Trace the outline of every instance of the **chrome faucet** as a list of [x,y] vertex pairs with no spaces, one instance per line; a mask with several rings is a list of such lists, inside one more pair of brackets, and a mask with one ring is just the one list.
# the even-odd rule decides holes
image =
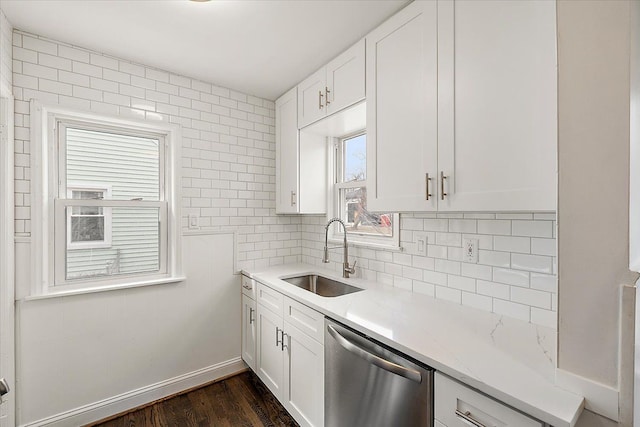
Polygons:
[[343,221],[339,218],[331,218],[325,227],[325,240],[324,253],[323,257],[322,262],[329,263],[329,254],[328,250],[333,248],[328,248],[328,230],[330,225],[334,222],[338,222],[342,225],[344,233],[343,250],[344,257],[343,262],[343,277],[348,279],[350,274],[355,274],[355,266],[357,262],[355,260],[353,266],[349,266],[348,255],[347,233],[346,226]]

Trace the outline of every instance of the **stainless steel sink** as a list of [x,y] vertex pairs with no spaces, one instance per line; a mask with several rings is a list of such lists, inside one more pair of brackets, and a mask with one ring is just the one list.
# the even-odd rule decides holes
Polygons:
[[318,275],[306,275],[283,279],[283,280],[296,286],[324,297],[334,297],[356,292],[362,291],[362,289]]

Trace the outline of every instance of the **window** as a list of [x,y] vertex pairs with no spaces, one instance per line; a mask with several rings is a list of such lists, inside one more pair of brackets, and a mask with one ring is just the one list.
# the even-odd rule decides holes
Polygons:
[[35,155],[48,161],[40,173],[41,185],[35,185],[34,192],[38,201],[32,208],[34,223],[42,223],[42,229],[33,231],[42,241],[42,260],[47,260],[36,273],[44,286],[37,293],[171,281],[180,279],[180,251],[178,179],[179,142],[176,127],[161,127],[115,119],[109,120],[91,115],[48,110],[41,107],[39,119],[50,131],[41,133],[42,137]]
[[[371,212],[367,207],[366,133],[362,132],[357,134],[337,139],[335,149],[335,179],[333,211],[335,216],[339,217],[345,223],[350,242],[356,242],[399,247],[399,238],[397,230],[394,231],[394,224],[398,224],[398,215],[393,213],[385,213]],[[341,238],[342,230],[335,226],[332,230],[332,238]]]

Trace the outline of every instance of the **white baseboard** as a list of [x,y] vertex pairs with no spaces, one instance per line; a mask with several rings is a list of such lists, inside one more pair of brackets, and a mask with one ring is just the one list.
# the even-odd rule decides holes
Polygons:
[[608,418],[614,421],[619,421],[619,391],[614,388],[564,370],[558,368],[556,371],[556,385],[567,390],[582,396],[585,398],[585,408],[593,412]]
[[134,390],[39,420],[26,424],[22,424],[21,427],[37,427],[42,426],[69,427],[83,425],[138,407],[177,393],[244,370],[246,366],[240,357],[227,361]]

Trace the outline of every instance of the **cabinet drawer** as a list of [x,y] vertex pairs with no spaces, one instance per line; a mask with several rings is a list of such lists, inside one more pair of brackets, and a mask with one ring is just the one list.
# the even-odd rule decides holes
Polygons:
[[256,288],[257,282],[254,280],[244,275],[241,275],[242,293],[243,294],[250,298],[254,300],[256,299]]
[[543,427],[544,424],[466,386],[440,373],[435,374],[435,418],[447,427],[466,427],[473,425],[473,421],[465,421],[464,417],[479,423],[476,425],[514,427]]
[[257,303],[263,306],[276,314],[281,317],[283,313],[284,297],[282,294],[272,289],[261,283],[257,282]]
[[324,316],[320,313],[288,297],[284,297],[284,321],[288,322],[296,327],[306,334],[323,345],[324,339],[323,327],[324,323]]

